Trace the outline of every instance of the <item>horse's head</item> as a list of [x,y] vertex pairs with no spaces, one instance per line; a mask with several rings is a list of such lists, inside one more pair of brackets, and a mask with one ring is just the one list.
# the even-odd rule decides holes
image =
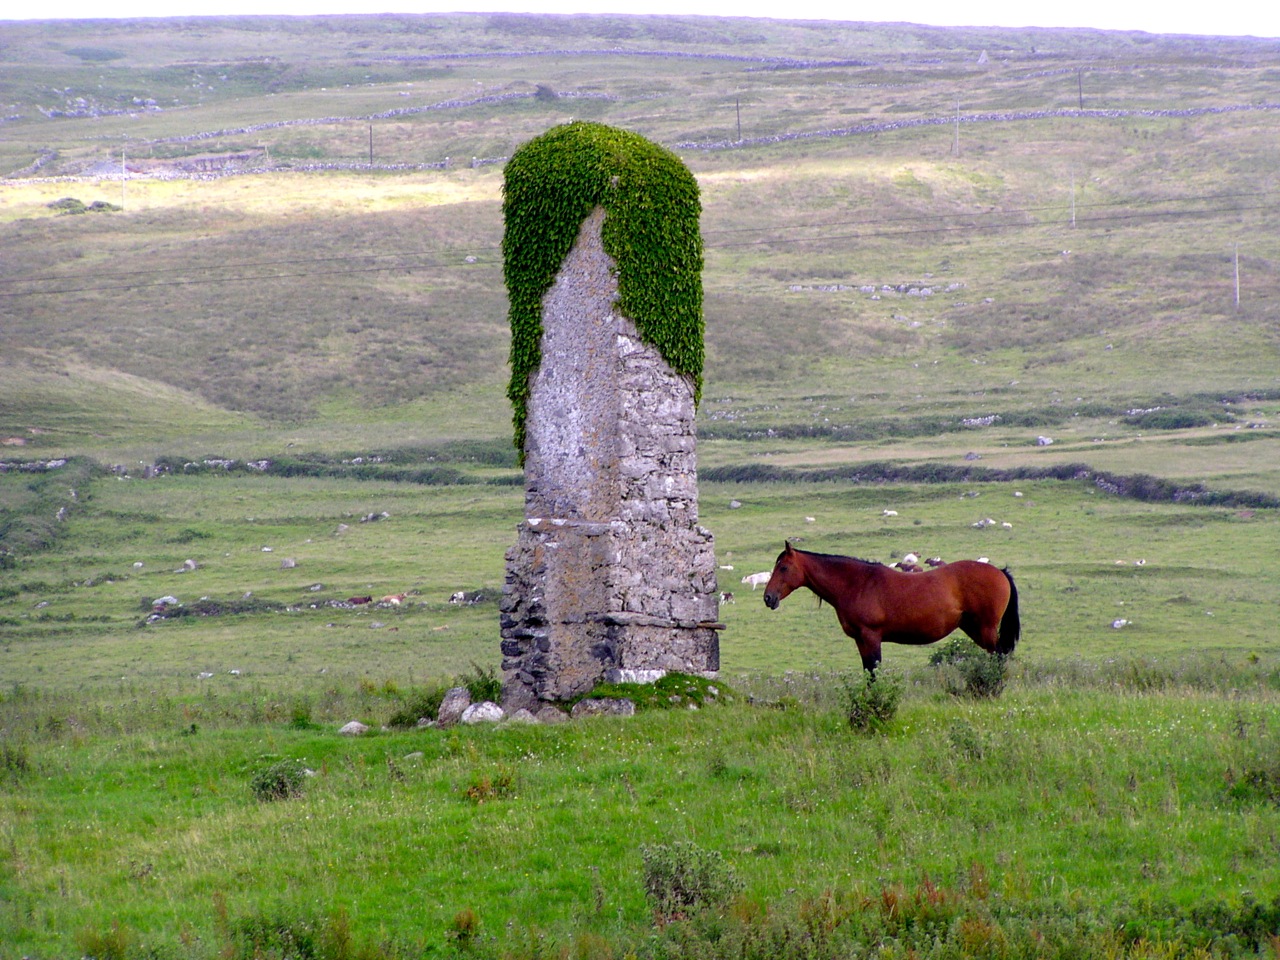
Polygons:
[[794,550],[789,541],[777,559],[763,598],[766,605],[771,609],[777,609],[782,600],[797,588],[804,584],[805,576],[799,552]]

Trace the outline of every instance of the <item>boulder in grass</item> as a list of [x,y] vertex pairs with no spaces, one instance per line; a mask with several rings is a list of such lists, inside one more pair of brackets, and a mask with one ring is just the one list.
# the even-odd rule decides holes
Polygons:
[[469,705],[459,719],[463,724],[494,723],[501,721],[504,717],[504,713],[501,707],[489,700]]
[[570,718],[564,711],[554,706],[548,704],[541,707],[534,715],[536,720],[542,724],[555,724],[567,722]]
[[454,687],[447,691],[437,712],[437,723],[441,726],[447,726],[458,723],[461,719],[464,712],[471,704],[469,691],[464,687]]

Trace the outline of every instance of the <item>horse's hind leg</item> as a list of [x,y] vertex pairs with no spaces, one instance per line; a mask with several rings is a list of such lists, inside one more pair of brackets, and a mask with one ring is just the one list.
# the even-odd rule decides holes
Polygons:
[[998,620],[985,622],[975,613],[964,613],[961,618],[959,628],[980,647],[989,653],[996,653],[999,637],[999,627]]

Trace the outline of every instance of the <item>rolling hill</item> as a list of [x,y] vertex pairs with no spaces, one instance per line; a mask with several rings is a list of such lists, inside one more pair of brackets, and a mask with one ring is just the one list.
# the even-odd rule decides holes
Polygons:
[[[1131,409],[1205,407],[1206,395],[1267,404],[1278,395],[1276,166],[1272,163],[1280,53],[1272,42],[1069,31],[934,29],[904,25],[670,18],[463,16],[247,18],[4,24],[0,64],[2,200],[0,433],[48,453],[158,449],[180,434],[232,449],[247,437],[343,447],[367,420],[383,424],[389,441],[505,436],[506,307],[499,259],[501,162],[519,143],[568,118],[589,118],[633,129],[678,151],[698,177],[703,191],[708,354],[704,436],[735,441],[789,426],[820,436],[837,406],[836,427],[942,416],[950,424],[1022,410],[1058,411],[1107,423]],[[71,216],[50,205],[65,197],[123,208]]]

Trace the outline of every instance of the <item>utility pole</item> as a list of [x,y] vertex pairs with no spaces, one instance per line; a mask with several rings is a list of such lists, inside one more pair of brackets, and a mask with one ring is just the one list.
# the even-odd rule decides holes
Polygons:
[[1083,99],[1082,76],[1083,70],[1079,68],[1077,73],[1078,85],[1078,109],[1083,112]]
[[742,142],[741,120],[740,103],[740,98],[735,98],[735,107],[737,118],[737,141]]
[[1238,310],[1240,306],[1240,276],[1239,255],[1238,242],[1234,249],[1234,300],[1235,308]]
[[368,129],[369,153],[369,164],[372,168],[374,161],[373,130],[371,122]]

